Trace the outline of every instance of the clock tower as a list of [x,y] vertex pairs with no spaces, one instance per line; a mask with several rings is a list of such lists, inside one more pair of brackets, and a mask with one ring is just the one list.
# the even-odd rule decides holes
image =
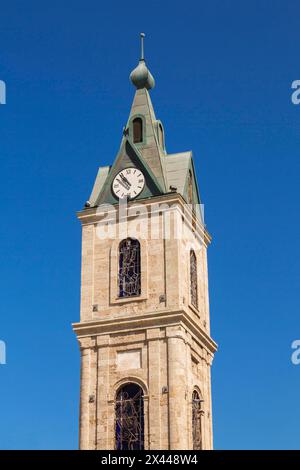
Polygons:
[[207,248],[211,239],[204,224],[199,193],[191,151],[167,154],[164,127],[156,117],[149,94],[155,83],[144,59],[144,33],[141,37],[141,58],[129,78],[136,89],[128,120],[121,137],[121,144],[114,162],[111,166],[99,168],[91,195],[78,216],[82,227],[81,321],[72,325],[79,341],[81,355],[80,420],[80,449],[128,450],[143,449],[183,450],[188,449],[212,449],[211,363],[217,346],[210,335],[207,260]]

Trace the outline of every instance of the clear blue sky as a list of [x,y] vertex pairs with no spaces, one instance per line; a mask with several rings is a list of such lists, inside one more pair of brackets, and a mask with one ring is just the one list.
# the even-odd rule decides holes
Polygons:
[[146,59],[158,85],[151,93],[157,116],[164,122],[168,153],[193,149],[207,224],[214,239],[209,251],[209,261],[212,334],[220,346],[213,365],[213,407],[215,448],[300,448],[299,430],[300,412],[299,400],[300,368],[291,364],[291,341],[300,338],[299,237],[300,106],[292,105],[290,97],[292,80],[300,79],[299,56],[299,2],[289,0],[205,1],[112,1],[12,1],[1,4],[0,79],[7,83],[7,104],[0,107],[1,242],[0,247],[1,297],[0,339],[7,342],[7,366],[0,366],[0,447],[6,449],[76,448],[78,440],[79,353],[70,323],[79,319],[80,253],[80,225],[75,215],[89,195],[98,167],[112,162],[116,154],[134,93],[127,77],[138,60],[138,32],[146,31]]

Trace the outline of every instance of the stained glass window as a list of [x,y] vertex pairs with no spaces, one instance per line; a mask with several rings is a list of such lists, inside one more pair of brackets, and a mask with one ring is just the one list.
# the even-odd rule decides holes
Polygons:
[[115,446],[117,450],[144,450],[144,409],[143,390],[136,384],[130,383],[123,386],[118,392],[116,398],[115,413],[116,411],[116,420],[115,437],[116,441]]
[[140,245],[139,241],[135,239],[127,238],[120,243],[119,250],[119,274],[118,278],[119,290],[119,297],[126,297],[139,296],[141,293],[141,268],[140,249]]
[[191,304],[198,309],[198,293],[197,272],[197,261],[195,253],[192,249],[190,252],[190,288],[191,300]]

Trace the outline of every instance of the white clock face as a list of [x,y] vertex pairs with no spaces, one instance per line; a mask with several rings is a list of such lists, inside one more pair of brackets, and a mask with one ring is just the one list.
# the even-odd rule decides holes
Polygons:
[[142,191],[144,187],[145,183],[145,179],[143,173],[139,170],[133,167],[131,168],[127,168],[119,172],[115,177],[113,181],[112,188],[114,193],[117,198],[122,199],[126,198],[133,199],[139,195]]

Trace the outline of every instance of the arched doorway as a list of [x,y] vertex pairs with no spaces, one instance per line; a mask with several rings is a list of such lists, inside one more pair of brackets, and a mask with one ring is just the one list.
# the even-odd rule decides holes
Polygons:
[[121,387],[116,394],[115,411],[116,418],[115,439],[115,446],[117,450],[144,450],[144,402],[143,391],[141,387],[134,383],[128,383]]

